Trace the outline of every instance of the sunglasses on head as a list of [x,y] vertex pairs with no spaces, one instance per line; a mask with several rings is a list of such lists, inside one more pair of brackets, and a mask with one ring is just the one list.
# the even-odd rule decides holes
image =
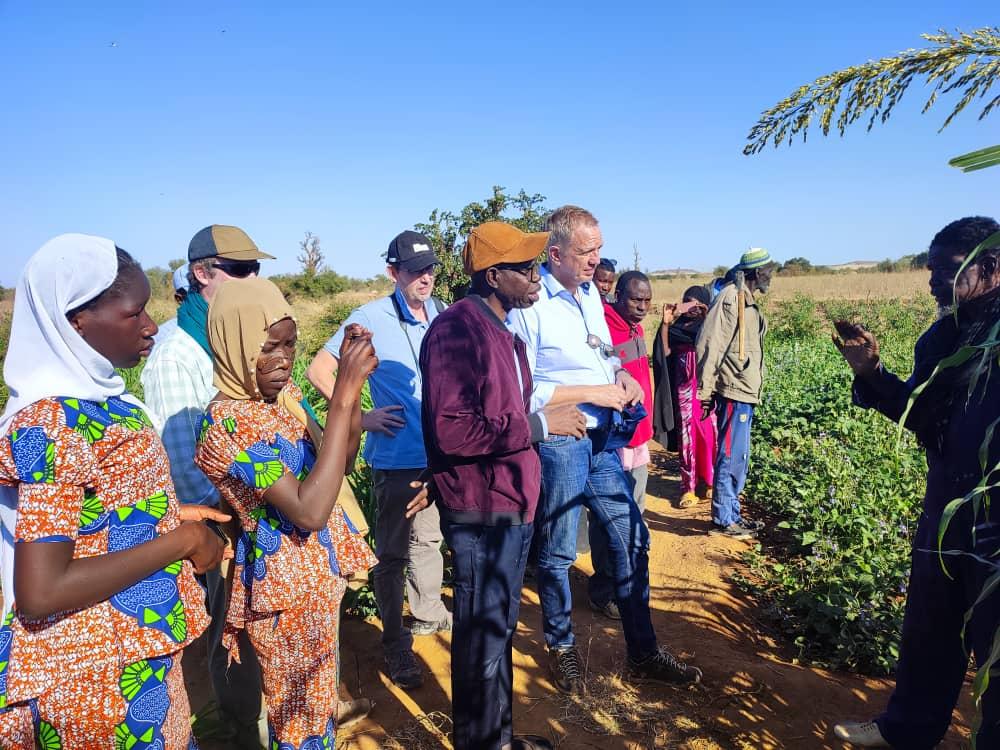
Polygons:
[[239,278],[243,278],[259,273],[260,267],[259,261],[231,261],[229,262],[216,262],[212,264],[212,267],[219,270],[232,277]]

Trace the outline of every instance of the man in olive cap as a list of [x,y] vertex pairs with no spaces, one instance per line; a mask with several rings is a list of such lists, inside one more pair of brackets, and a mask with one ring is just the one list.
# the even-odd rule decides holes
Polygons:
[[[262,252],[243,230],[233,226],[212,225],[197,232],[189,243],[186,279],[187,292],[178,309],[177,327],[170,336],[155,346],[140,377],[147,406],[157,415],[162,426],[161,436],[170,461],[171,475],[180,503],[218,506],[219,496],[214,484],[194,465],[193,456],[204,410],[217,390],[214,384],[214,366],[206,328],[208,306],[218,289],[230,279],[257,276],[261,259],[274,259],[271,255]],[[261,684],[258,661],[245,631],[241,631],[240,644],[242,662],[229,665],[228,652],[221,644],[227,604],[224,580],[218,568],[205,574],[207,605],[211,619],[207,642],[209,670],[227,737],[236,746],[255,747],[258,740],[257,723],[261,706]],[[175,271],[175,290],[179,280]]]
[[764,374],[763,349],[767,323],[756,299],[768,291],[774,267],[769,254],[764,248],[752,248],[742,256],[731,281],[722,288],[709,310],[696,342],[698,395],[705,419],[714,408],[717,417],[718,440],[712,502],[712,532],[735,538],[749,538],[762,528],[762,524],[744,519],[741,514],[740,495],[745,485],[750,447],[750,433],[754,409],[760,398]]

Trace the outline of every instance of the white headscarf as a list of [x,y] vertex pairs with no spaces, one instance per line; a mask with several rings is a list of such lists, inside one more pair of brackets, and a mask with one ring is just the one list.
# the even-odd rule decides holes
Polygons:
[[[118,271],[115,243],[108,239],[80,234],[63,234],[45,243],[29,260],[16,287],[10,336],[3,372],[10,396],[0,420],[0,439],[4,438],[17,411],[45,397],[68,396],[101,402],[124,392],[124,381],[116,372],[111,362],[87,344],[66,318],[67,312],[96,297],[114,282]],[[5,617],[14,599],[13,575],[14,541],[18,488],[2,487],[0,491],[0,557]]]

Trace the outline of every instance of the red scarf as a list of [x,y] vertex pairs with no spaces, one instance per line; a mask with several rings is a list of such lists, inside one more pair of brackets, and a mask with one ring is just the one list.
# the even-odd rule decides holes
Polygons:
[[[643,401],[647,414],[637,427],[629,446],[633,448],[638,447],[650,440],[653,434],[653,402],[651,378],[651,372],[648,359],[638,359],[622,365],[641,386],[644,394]],[[644,341],[644,332],[641,324],[637,324],[634,328],[626,321],[618,313],[611,305],[604,303],[605,316],[611,336],[611,343],[616,347],[637,338]],[[620,352],[616,350],[616,355],[620,356]]]

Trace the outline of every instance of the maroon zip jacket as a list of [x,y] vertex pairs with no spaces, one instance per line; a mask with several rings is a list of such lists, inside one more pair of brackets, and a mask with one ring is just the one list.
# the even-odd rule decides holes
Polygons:
[[533,386],[524,344],[507,329],[481,297],[470,295],[438,315],[423,338],[420,355],[422,382],[422,423],[429,468],[439,493],[439,510],[453,522],[487,525],[518,525],[533,522],[540,491],[540,461],[533,444],[545,437],[542,418],[527,414],[527,406]]

